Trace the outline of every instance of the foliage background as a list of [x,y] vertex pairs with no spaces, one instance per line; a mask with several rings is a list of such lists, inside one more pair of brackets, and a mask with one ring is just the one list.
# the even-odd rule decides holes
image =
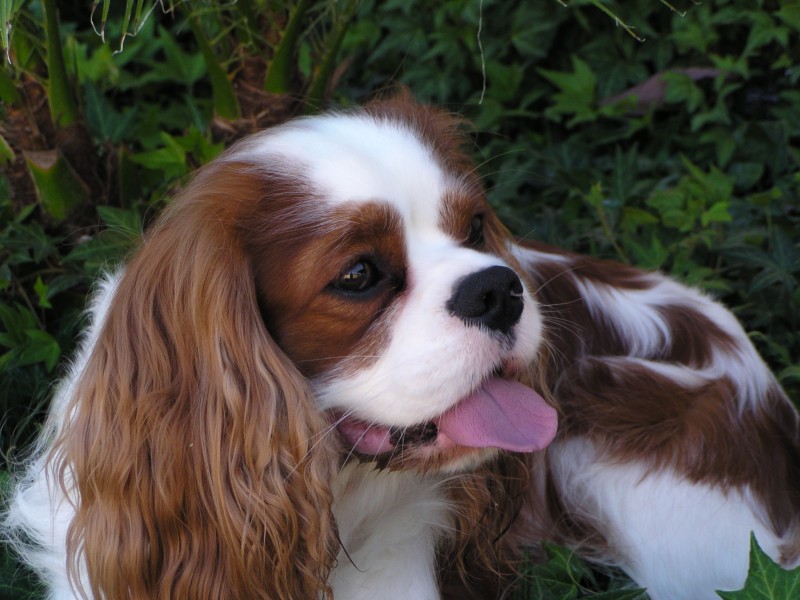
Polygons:
[[[94,12],[77,0],[58,2],[61,20],[54,37],[63,53],[61,75],[45,22],[51,0],[0,2],[0,17],[13,24],[8,44],[11,63],[0,70],[0,470],[0,485],[6,485],[9,466],[36,432],[52,386],[82,326],[85,297],[97,272],[125,256],[151,218],[191,171],[245,133],[327,105],[353,105],[400,81],[418,97],[463,113],[474,125],[474,150],[492,204],[515,232],[575,250],[665,271],[720,298],[738,315],[796,403],[800,397],[800,43],[800,1],[728,0],[670,6],[656,0],[540,2],[493,0],[394,0],[182,2],[165,14],[138,0],[139,18],[112,2],[101,39],[103,5]],[[520,598],[636,597],[615,574],[598,574],[555,548],[549,571],[532,571],[533,588],[520,587]],[[0,598],[35,597],[35,585],[0,547]],[[598,4],[629,26],[640,40],[598,8]]]

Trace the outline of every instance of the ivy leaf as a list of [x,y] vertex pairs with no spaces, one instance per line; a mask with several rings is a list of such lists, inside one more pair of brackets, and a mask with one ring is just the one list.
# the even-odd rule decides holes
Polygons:
[[544,599],[553,600],[589,599],[596,600],[631,600],[644,598],[644,590],[633,587],[629,579],[619,579],[611,577],[608,589],[596,592],[589,589],[597,585],[593,571],[572,550],[551,544],[545,544],[544,548],[548,557],[548,562],[528,566],[513,596],[516,600]]
[[560,91],[553,96],[553,105],[545,111],[545,115],[556,120],[562,114],[575,115],[566,125],[571,127],[578,123],[594,119],[596,115],[595,104],[596,77],[589,65],[573,54],[572,58],[573,72],[570,73],[539,69],[539,73],[556,86]]
[[718,595],[725,600],[783,600],[800,597],[800,567],[788,571],[778,565],[761,549],[751,532],[750,566],[744,588],[738,591],[729,592],[725,591],[717,591]]

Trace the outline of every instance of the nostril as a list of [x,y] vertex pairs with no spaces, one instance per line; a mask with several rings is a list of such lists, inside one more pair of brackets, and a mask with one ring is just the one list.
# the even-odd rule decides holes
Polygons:
[[461,319],[467,324],[483,326],[496,331],[507,333],[518,322],[524,307],[522,283],[514,271],[507,267],[495,266],[471,274],[459,280],[454,287],[451,297],[448,301],[447,307],[451,314]]

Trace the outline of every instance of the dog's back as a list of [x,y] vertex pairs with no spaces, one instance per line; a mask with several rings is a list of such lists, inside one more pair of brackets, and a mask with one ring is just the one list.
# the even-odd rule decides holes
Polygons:
[[542,536],[573,547],[588,558],[622,567],[657,600],[716,598],[715,589],[741,589],[747,575],[750,532],[767,553],[786,567],[798,564],[800,551],[800,436],[796,411],[732,314],[702,294],[661,275],[639,271],[623,265],[568,254],[540,245],[527,245],[518,249],[518,257],[532,278],[549,332],[551,383],[562,413],[559,439],[548,449],[546,470],[532,473],[537,484],[513,534],[514,543],[525,544]]

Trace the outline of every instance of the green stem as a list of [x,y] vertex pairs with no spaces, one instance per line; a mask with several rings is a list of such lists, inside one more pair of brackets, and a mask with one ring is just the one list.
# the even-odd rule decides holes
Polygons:
[[597,0],[589,0],[590,4],[591,4],[603,12],[612,19],[630,35],[640,42],[644,42],[645,40],[635,33],[632,27],[623,21],[617,14]]
[[252,0],[237,0],[236,7],[243,18],[244,24],[239,28],[242,33],[245,42],[249,44],[254,42],[253,30],[256,26],[258,21],[256,15],[256,11],[254,6]]
[[624,249],[620,245],[614,232],[610,224],[606,213],[601,203],[598,203],[596,207],[601,227],[607,239],[611,242],[612,246],[620,259],[627,263],[630,263],[630,259]]
[[189,20],[190,26],[198,43],[208,71],[212,87],[212,92],[215,112],[220,117],[231,120],[241,118],[240,110],[233,86],[226,72],[217,59],[210,42],[202,28],[196,15],[192,15]]
[[78,109],[71,92],[71,87],[65,64],[60,37],[60,26],[57,6],[55,0],[43,0],[46,28],[47,56],[49,82],[48,97],[53,121],[58,126],[66,126],[78,121]]
[[336,64],[336,59],[342,44],[352,17],[358,2],[352,2],[348,10],[343,17],[338,20],[338,27],[333,34],[333,40],[328,46],[328,51],[319,70],[314,78],[306,98],[306,112],[308,113],[317,111],[321,107]]
[[301,27],[310,4],[310,0],[300,0],[292,11],[284,33],[277,47],[267,72],[264,87],[265,91],[273,93],[289,93],[293,70],[293,59],[298,46],[301,31]]

